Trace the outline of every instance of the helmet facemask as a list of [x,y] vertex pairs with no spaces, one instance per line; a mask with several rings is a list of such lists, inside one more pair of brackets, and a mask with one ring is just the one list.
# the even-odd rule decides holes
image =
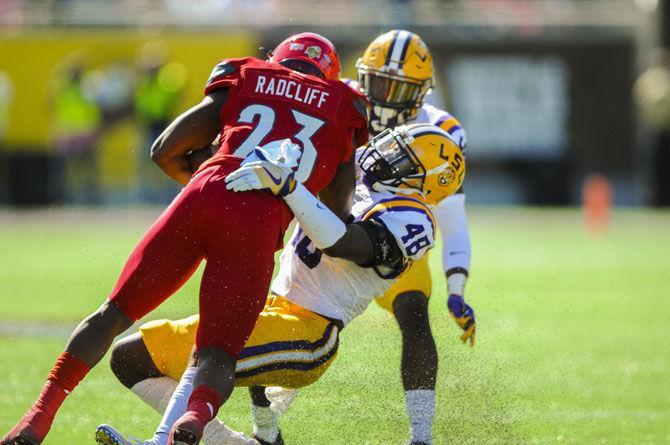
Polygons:
[[407,123],[416,117],[426,95],[432,86],[432,79],[421,80],[371,69],[360,62],[357,65],[359,86],[372,104],[370,122],[370,129],[374,135],[386,129]]
[[423,165],[410,147],[413,139],[406,131],[399,129],[387,129],[372,139],[365,148],[361,154],[358,162],[367,180],[375,190],[406,194],[418,194],[423,195],[423,187],[425,180],[426,172]]

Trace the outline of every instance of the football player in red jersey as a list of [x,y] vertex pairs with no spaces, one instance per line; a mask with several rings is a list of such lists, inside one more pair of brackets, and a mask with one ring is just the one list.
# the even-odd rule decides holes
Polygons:
[[[264,304],[274,264],[274,253],[281,245],[284,233],[292,215],[282,199],[262,192],[235,193],[226,189],[225,179],[256,147],[280,143],[287,139],[299,145],[301,152],[295,177],[342,216],[348,215],[354,186],[353,149],[367,141],[367,99],[339,81],[340,62],[334,47],[328,40],[318,34],[302,33],[291,37],[278,45],[268,61],[250,58],[224,60],[215,67],[205,89],[205,98],[170,124],[152,146],[152,158],[167,174],[185,186],[140,241],[126,262],[120,277],[107,300],[77,327],[54,366],[38,399],[19,422],[2,440],[1,445],[36,445],[43,441],[62,402],[108,350],[114,338],[163,302],[187,281],[204,258],[206,265],[200,287],[200,324],[197,334],[198,369],[187,411],[174,427],[171,444],[198,444],[205,424],[212,419],[232,391],[236,358],[247,339]],[[186,154],[211,143],[218,136],[218,152],[193,174]],[[288,193],[296,186],[293,182],[283,192]]]

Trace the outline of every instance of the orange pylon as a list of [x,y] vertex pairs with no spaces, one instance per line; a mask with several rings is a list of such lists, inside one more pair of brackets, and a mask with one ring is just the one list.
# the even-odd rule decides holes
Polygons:
[[613,192],[610,184],[606,177],[600,174],[590,174],[584,181],[582,191],[582,204],[585,224],[589,232],[599,234],[606,232],[608,228],[610,219],[610,214],[613,198]]

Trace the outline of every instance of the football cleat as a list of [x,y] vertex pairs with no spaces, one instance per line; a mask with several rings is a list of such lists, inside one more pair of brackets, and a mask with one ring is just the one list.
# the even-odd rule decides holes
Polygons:
[[185,429],[178,428],[174,430],[170,444],[175,445],[195,445],[199,443],[199,440],[196,434]]
[[103,445],[154,445],[153,441],[144,441],[131,437],[125,438],[123,434],[111,426],[106,424],[102,424],[96,428],[95,435],[96,443]]
[[416,118],[426,96],[433,85],[433,66],[431,54],[422,39],[414,33],[404,30],[393,30],[379,36],[369,44],[363,55],[356,63],[359,87],[371,102],[370,130],[374,134],[395,126],[407,123]]
[[253,438],[255,440],[261,445],[285,445],[280,431],[275,441],[271,442],[265,441],[261,439],[254,435]]
[[358,154],[358,163],[365,176],[365,180],[376,190],[415,197],[429,205],[436,205],[445,198],[455,193],[461,186],[464,179],[466,167],[464,156],[460,147],[447,132],[440,128],[429,124],[412,124],[387,130],[374,137]]

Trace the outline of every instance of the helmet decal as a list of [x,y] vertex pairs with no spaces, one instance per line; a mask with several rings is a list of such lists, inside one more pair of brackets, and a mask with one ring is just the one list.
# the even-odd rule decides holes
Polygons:
[[308,57],[315,59],[319,59],[321,56],[321,52],[322,54],[321,48],[317,46],[310,46],[306,48],[305,53]]

